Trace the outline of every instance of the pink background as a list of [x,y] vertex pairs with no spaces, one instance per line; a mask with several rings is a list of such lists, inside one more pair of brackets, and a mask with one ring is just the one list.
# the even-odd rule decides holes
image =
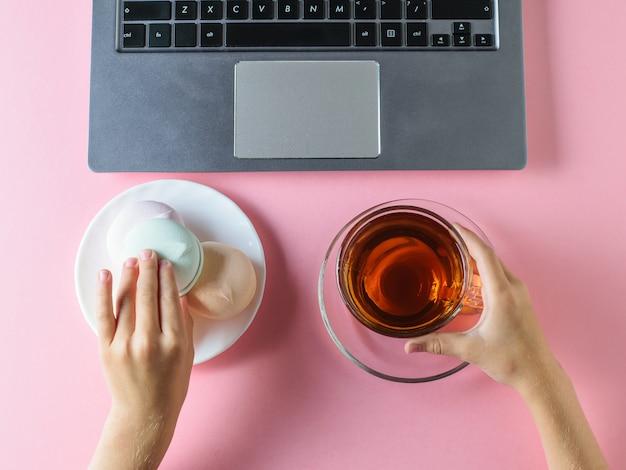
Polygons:
[[266,251],[268,275],[265,299],[252,326],[229,351],[193,369],[189,394],[171,447],[162,469],[309,469],[502,468],[513,469],[546,468],[540,443],[529,413],[515,392],[491,380],[473,366],[440,382],[411,385],[386,382],[361,371],[342,356],[325,331],[317,306],[316,283],[320,263],[333,234],[354,214],[375,203],[402,197],[430,198],[456,207],[482,226],[509,267],[528,283],[539,317],[554,350],[575,383],[586,414],[613,469],[626,467],[626,409],[626,363],[624,299],[626,248],[626,174],[624,22],[626,3],[612,0],[596,5],[573,0],[524,1],[529,161],[527,169],[517,172],[265,173],[257,174],[92,174],[86,166],[91,8],[89,0],[32,3],[2,1],[0,54],[0,211],[1,217],[0,324],[0,469],[85,468],[96,443],[110,402],[97,354],[96,338],[82,317],[74,292],[73,269],[77,247],[90,220],[113,196],[136,184],[162,178],[184,178],[211,186],[239,204],[256,226]]

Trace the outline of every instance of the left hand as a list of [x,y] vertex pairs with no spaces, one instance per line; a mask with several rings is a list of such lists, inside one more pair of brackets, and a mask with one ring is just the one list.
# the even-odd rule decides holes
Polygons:
[[153,452],[160,449],[154,456],[160,461],[169,444],[181,409],[187,393],[194,354],[193,339],[193,322],[187,310],[185,298],[179,298],[172,264],[165,260],[158,260],[155,251],[145,249],[139,257],[127,260],[122,271],[116,304],[112,299],[112,282],[111,273],[105,270],[100,272],[97,290],[97,327],[99,338],[99,347],[106,380],[112,396],[112,406],[101,442],[101,447],[110,437],[122,440],[130,453]]

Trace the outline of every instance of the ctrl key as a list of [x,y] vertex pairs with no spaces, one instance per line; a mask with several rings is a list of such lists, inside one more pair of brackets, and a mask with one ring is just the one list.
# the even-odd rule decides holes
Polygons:
[[141,48],[145,46],[145,34],[146,28],[144,24],[124,24],[123,36],[122,40],[123,48]]

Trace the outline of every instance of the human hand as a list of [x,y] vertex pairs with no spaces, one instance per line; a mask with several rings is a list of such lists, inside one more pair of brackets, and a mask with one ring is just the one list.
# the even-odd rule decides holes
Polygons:
[[187,310],[185,298],[179,299],[173,268],[170,262],[157,259],[156,253],[145,249],[138,258],[130,258],[124,265],[115,304],[112,299],[112,283],[111,272],[100,271],[97,292],[97,325],[100,352],[106,380],[112,396],[112,406],[99,447],[92,461],[92,468],[156,468],[169,444],[187,392],[194,354],[192,333],[193,323]]
[[449,355],[476,365],[497,381],[511,386],[519,390],[534,381],[539,373],[543,373],[558,365],[549,347],[534,313],[526,286],[506,268],[493,249],[484,243],[477,235],[461,226],[456,226],[464,240],[481,276],[484,310],[477,324],[468,331],[460,333],[437,332],[410,339],[405,343],[406,353],[423,352]]
[[405,347],[406,352],[426,352],[453,356],[476,365],[496,380],[512,387],[518,391],[531,411],[539,431],[549,468],[556,470],[578,468],[609,469],[606,461],[582,410],[571,381],[552,353],[535,316],[526,286],[507,269],[491,248],[472,232],[462,227],[457,226],[476,264],[482,280],[483,313],[475,326],[466,332],[456,333],[434,333],[407,340]]

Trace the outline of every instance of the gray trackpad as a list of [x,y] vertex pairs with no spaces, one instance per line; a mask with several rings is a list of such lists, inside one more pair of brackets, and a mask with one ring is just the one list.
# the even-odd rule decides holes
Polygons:
[[234,151],[236,158],[374,158],[380,154],[380,114],[379,63],[372,61],[293,61],[245,62],[235,64],[235,128]]

